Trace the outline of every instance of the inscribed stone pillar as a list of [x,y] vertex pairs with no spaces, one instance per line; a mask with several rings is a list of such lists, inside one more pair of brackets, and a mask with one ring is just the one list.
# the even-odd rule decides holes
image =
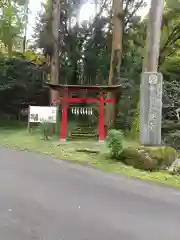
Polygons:
[[146,72],[141,75],[140,97],[140,142],[142,145],[146,145],[151,146],[161,145],[161,132],[162,110],[162,93],[163,77],[161,73],[153,72]]

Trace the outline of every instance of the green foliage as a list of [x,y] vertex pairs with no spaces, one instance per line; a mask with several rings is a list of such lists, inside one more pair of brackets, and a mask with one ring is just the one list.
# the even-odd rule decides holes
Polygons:
[[135,113],[132,123],[131,132],[131,137],[137,139],[139,138],[140,126],[139,124],[140,120],[140,108],[139,103]]
[[122,91],[119,102],[117,108],[117,113],[116,128],[119,129],[130,131],[135,112],[136,104],[138,97],[139,88],[137,84],[135,83],[135,79],[127,78],[122,78],[121,81],[122,87]]
[[[61,22],[60,31],[61,35],[60,42],[61,55],[60,60],[60,79],[69,83],[77,84],[78,80],[82,83],[101,84],[107,83],[107,78],[109,71],[109,67],[111,51],[112,29],[110,7],[111,7],[108,1],[101,1],[100,11],[97,14],[92,20],[79,23],[78,14],[84,2],[73,0],[68,1],[62,0],[61,3]],[[36,47],[43,48],[45,54],[51,56],[52,52],[51,11],[51,5],[49,0],[47,0],[44,6],[44,11],[40,13],[35,33]],[[130,34],[130,29],[133,29],[134,25],[140,23],[140,18],[135,17],[135,15],[139,9],[143,7],[145,2],[144,0],[138,0],[132,1],[126,0],[124,3],[124,31],[126,35]],[[122,65],[123,72],[134,77],[133,67],[136,66],[135,69],[139,71],[139,64],[141,61],[141,57],[135,51],[136,47],[134,43],[132,50],[126,40],[122,43],[126,45],[123,48],[123,56],[125,64]],[[131,33],[132,40],[137,34],[137,30],[135,34]],[[93,4],[97,4],[96,0],[93,0]],[[131,74],[128,74],[131,71]]]
[[174,148],[179,150],[180,148],[180,130],[177,130],[177,131],[169,133],[165,136],[165,140],[166,144],[172,147],[174,147]]
[[[34,102],[41,105],[48,104],[48,99],[47,90],[43,86],[43,79],[44,75],[40,67],[33,63],[22,58],[11,58],[1,57],[0,60],[0,112],[12,112],[16,114],[20,106],[26,102]],[[27,106],[25,104],[24,107],[28,107],[28,103]]]
[[35,64],[22,58],[9,58],[4,57],[0,58],[0,89],[1,91],[15,87],[19,87],[23,88],[23,91],[27,91],[27,87],[28,88],[34,84],[38,86],[42,86],[43,82],[42,76],[43,76],[42,72],[38,65]]
[[42,85],[42,83],[40,80],[41,70],[34,64],[30,62],[26,61],[22,59],[11,59],[1,58],[0,61],[0,78],[1,90],[5,90],[16,86],[22,87],[24,91],[27,87],[27,85],[36,84]]
[[[172,73],[172,74],[170,78],[165,78],[168,79],[164,81],[163,96],[163,101],[164,107],[173,107],[179,108],[180,106],[179,100],[180,96],[180,82],[176,75],[175,77],[174,74],[179,74],[178,72],[180,68],[180,66],[178,68],[177,66],[176,72]],[[167,73],[170,74],[171,72]],[[180,60],[179,63],[180,64]]]
[[124,136],[122,132],[120,131],[118,131],[113,129],[109,131],[106,139],[108,148],[110,149],[110,153],[111,157],[118,160],[123,150],[123,142]]
[[41,135],[42,134],[44,140],[49,140],[49,137],[53,135],[55,126],[55,124],[47,121],[43,122],[40,124]]
[[12,56],[13,49],[20,50],[21,50],[22,44],[22,33],[24,26],[25,18],[25,14],[24,9],[26,2],[25,0],[13,0],[9,1],[7,0],[3,0],[3,4],[0,4],[0,43],[4,43],[5,52],[8,52],[8,56],[12,58]]
[[167,120],[163,122],[162,131],[163,135],[166,134],[170,132],[174,132],[175,131],[180,130],[180,123],[179,122],[169,121],[171,120]]

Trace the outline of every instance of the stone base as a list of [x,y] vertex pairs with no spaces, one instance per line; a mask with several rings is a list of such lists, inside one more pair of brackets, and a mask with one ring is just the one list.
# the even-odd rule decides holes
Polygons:
[[58,139],[62,142],[66,142],[68,140],[64,139]]

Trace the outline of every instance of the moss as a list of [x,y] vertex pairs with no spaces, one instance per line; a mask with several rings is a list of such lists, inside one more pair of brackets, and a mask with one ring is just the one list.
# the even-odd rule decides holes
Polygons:
[[126,164],[129,165],[134,166],[132,167],[137,168],[143,170],[151,171],[156,169],[157,167],[157,161],[149,156],[149,154],[143,149],[138,148],[134,148],[128,147],[130,148],[125,148],[122,153],[121,156],[120,160]]
[[143,147],[133,148],[134,147],[129,147],[124,149],[119,159],[119,160],[128,165],[130,165],[136,168],[151,171],[161,169],[166,169],[170,167],[177,157],[177,153],[175,149],[170,147],[156,147],[150,148],[152,147],[147,148]]
[[163,168],[169,168],[176,159],[178,156],[176,150],[174,148],[170,147],[162,146],[164,147],[156,147],[150,148],[146,148],[146,151],[149,153],[150,157],[156,160],[157,160],[158,166],[158,167],[162,169]]

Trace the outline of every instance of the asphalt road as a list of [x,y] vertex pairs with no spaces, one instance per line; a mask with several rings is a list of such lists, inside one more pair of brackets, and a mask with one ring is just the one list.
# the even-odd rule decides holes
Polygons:
[[30,240],[34,239],[53,240],[179,240],[180,234],[180,191],[175,189],[170,188],[108,174],[90,168],[54,160],[48,157],[38,155],[31,153],[4,149],[0,148],[0,240]]

